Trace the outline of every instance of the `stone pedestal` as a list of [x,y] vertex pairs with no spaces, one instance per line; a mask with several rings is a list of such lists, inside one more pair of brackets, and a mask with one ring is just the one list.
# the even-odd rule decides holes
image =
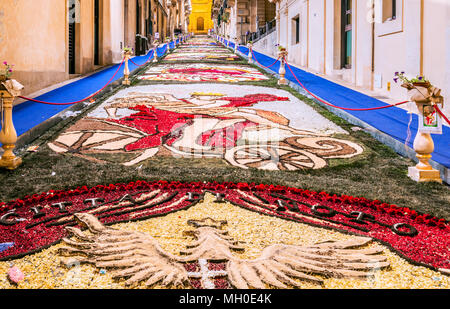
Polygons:
[[248,62],[249,64],[253,64],[253,59],[252,50],[253,46],[250,42],[248,45],[249,52],[248,53]]
[[4,152],[0,160],[0,168],[5,168],[10,170],[14,170],[23,163],[21,158],[15,156],[13,150],[17,141],[17,134],[13,122],[12,116],[13,102],[16,96],[19,96],[23,86],[15,80],[8,80],[5,82],[0,83],[0,118],[1,122],[0,141],[4,150]]
[[279,73],[279,78],[278,85],[287,85],[287,81],[285,77],[286,72],[285,65],[286,62],[285,57],[287,56],[287,52],[286,49],[281,49],[278,54],[279,57],[281,62],[280,64]]
[[[434,143],[430,133],[423,129],[418,131],[413,144],[414,149],[419,162],[416,166],[408,168],[408,176],[415,181],[420,182],[428,182],[432,181],[442,183],[439,171],[435,169],[430,165],[429,161],[434,150]],[[431,104],[443,104],[443,98],[440,94],[440,89],[433,87],[428,83],[420,83],[416,84],[410,84],[403,86],[409,90],[408,93],[412,101],[416,103],[419,112],[418,116],[419,122],[424,120],[424,106],[428,106]]]
[[157,47],[154,48],[153,61],[151,62],[155,63],[158,62]]
[[129,67],[129,61],[131,54],[130,52],[125,52],[124,55],[125,58],[124,63],[125,64],[124,71],[124,79],[122,83],[124,85],[130,85],[131,83],[129,79],[130,72]]
[[408,176],[412,179],[417,182],[430,182],[430,181],[442,183],[442,180],[440,176],[440,172],[439,171],[434,169],[430,170],[423,170],[419,169],[415,166],[413,167],[409,167],[408,170]]

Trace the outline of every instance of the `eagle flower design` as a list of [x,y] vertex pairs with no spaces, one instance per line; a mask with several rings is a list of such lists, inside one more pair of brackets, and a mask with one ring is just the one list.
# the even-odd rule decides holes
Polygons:
[[[226,221],[219,221],[209,218],[201,220],[189,220],[188,224],[196,229],[184,232],[197,239],[178,255],[173,255],[164,251],[155,239],[146,233],[120,230],[105,226],[93,215],[85,213],[79,213],[74,216],[81,226],[87,227],[90,232],[83,231],[77,228],[68,226],[66,230],[75,238],[63,238],[64,243],[69,247],[59,248],[59,253],[67,257],[62,261],[67,265],[75,262],[92,264],[99,268],[111,269],[113,278],[126,278],[126,285],[143,282],[149,287],[159,283],[164,286],[182,287],[189,284],[189,278],[193,278],[193,273],[188,272],[183,264],[197,262],[201,265],[207,262],[226,262],[225,272],[221,272],[221,276],[226,276],[233,287],[241,289],[255,288],[264,289],[269,285],[279,288],[300,287],[300,283],[293,278],[320,284],[324,283],[322,279],[313,275],[341,278],[356,278],[365,279],[373,276],[375,271],[390,266],[385,257],[381,255],[382,248],[360,248],[371,242],[372,238],[356,237],[343,241],[327,241],[307,246],[302,246],[279,244],[271,245],[264,249],[257,259],[241,259],[234,256],[232,251],[243,251],[238,242],[231,237],[222,228]],[[215,288],[212,282],[203,282],[209,278],[202,278],[202,286]]]

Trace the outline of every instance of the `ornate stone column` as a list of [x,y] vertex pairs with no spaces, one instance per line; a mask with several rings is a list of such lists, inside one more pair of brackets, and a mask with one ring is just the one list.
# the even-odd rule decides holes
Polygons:
[[0,167],[13,170],[22,164],[22,159],[14,155],[13,150],[17,141],[17,134],[13,122],[12,116],[13,102],[15,98],[20,95],[21,91],[24,87],[18,82],[15,80],[7,80],[0,83],[0,120],[1,124],[0,139],[4,152],[0,160]]
[[248,55],[248,62],[249,64],[253,64],[253,58],[252,51],[253,45],[252,43],[248,43],[248,45],[247,45],[249,50]]
[[286,72],[285,65],[286,60],[285,58],[287,57],[288,53],[286,49],[282,47],[280,47],[278,54],[279,57],[281,61],[279,71],[279,79],[278,84],[281,85],[287,85],[287,81],[285,77]]
[[[408,168],[408,176],[412,179],[418,182],[425,182],[434,181],[442,183],[440,172],[432,167],[428,161],[432,158],[431,154],[434,150],[434,143],[430,133],[419,128],[413,144],[413,147],[416,152],[416,156],[420,162],[416,166]],[[442,90],[432,86],[428,83],[415,83],[413,84],[404,84],[403,87],[407,88],[411,101],[415,102],[419,112],[418,121],[425,121],[427,115],[423,115],[429,113],[432,115],[434,112],[434,117],[438,117],[433,107],[435,104],[439,104],[443,105],[443,98],[440,94]]]
[[129,79],[130,72],[129,67],[129,60],[132,54],[131,50],[125,50],[123,51],[124,57],[124,79],[122,83],[124,85],[130,85],[131,83]]

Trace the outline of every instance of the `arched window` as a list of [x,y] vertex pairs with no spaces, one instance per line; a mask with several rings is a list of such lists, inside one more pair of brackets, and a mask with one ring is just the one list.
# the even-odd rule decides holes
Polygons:
[[197,30],[199,31],[203,31],[204,29],[204,18],[202,17],[198,17],[197,20]]

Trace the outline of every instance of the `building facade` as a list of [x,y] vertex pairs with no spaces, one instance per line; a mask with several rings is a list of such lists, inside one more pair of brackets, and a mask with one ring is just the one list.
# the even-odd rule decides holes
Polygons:
[[214,0],[213,4],[212,13],[215,28],[218,33],[222,35],[227,36],[234,41],[237,40],[242,44],[243,44],[256,38],[256,36],[265,35],[273,29],[275,25],[275,5],[267,0]]
[[[409,76],[424,75],[435,86],[442,89],[443,98],[450,97],[450,1],[446,0],[271,0],[275,6],[276,11],[275,18],[276,30],[254,40],[254,49],[269,55],[275,55],[277,51],[277,44],[286,47],[289,53],[288,59],[292,64],[342,84],[369,92],[382,98],[389,99],[393,102],[407,99],[406,90],[393,81],[395,72],[405,71]],[[216,29],[223,34],[241,32],[239,20],[231,20],[230,24],[216,23]],[[224,0],[214,0],[218,3],[213,9],[213,14],[220,15]],[[231,17],[235,10],[239,10],[239,0],[235,0],[237,4],[231,6]],[[450,104],[444,102],[444,112],[450,115]],[[251,19],[247,23],[250,32],[255,31]],[[237,15],[247,13],[247,16],[254,16],[252,12],[238,12]]]
[[207,34],[209,30],[215,28],[211,18],[212,4],[212,0],[191,0],[192,8],[192,12],[190,16],[189,31],[190,33],[201,34]]
[[25,86],[24,95],[29,94],[46,87],[95,70],[122,60],[122,51],[124,47],[133,47],[137,54],[144,54],[151,46],[157,36],[162,43],[167,37],[173,37],[175,33],[186,32],[190,10],[190,0],[70,0],[13,0],[15,1],[0,1],[0,59],[15,65],[13,77]]

